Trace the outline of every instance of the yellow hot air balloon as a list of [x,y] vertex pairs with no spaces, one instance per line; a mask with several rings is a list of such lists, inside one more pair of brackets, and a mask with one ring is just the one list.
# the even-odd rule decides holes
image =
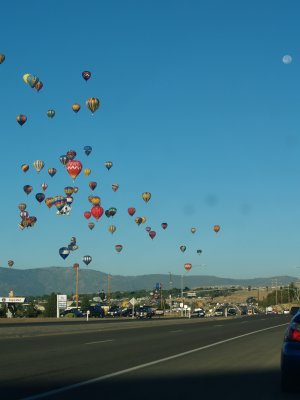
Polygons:
[[109,232],[113,234],[116,230],[116,226],[114,225],[110,225],[108,228]]
[[151,197],[151,193],[149,192],[143,192],[142,195],[143,200],[147,203],[150,199]]
[[145,217],[141,217],[142,221],[141,222],[143,225],[146,221],[146,218]]
[[91,169],[89,168],[85,168],[84,171],[85,176],[89,176],[91,172]]
[[28,84],[27,80],[28,76],[31,76],[29,75],[31,74],[27,73],[23,75],[23,81],[27,84]]
[[90,199],[89,199],[91,203],[95,206],[96,205],[100,205],[101,203],[101,198],[97,196],[90,196]]

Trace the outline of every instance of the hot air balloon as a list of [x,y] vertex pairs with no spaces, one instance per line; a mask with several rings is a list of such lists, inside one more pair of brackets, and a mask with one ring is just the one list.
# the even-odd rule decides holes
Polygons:
[[109,212],[111,217],[112,217],[116,214],[117,210],[115,207],[111,207],[110,209],[109,207]]
[[29,169],[29,165],[27,164],[22,164],[21,168],[23,172],[27,172]]
[[141,217],[142,221],[142,225],[143,224],[146,222],[146,218],[145,217]]
[[51,109],[50,108],[47,112],[47,116],[50,118],[53,118],[55,115],[55,110]]
[[149,233],[151,231],[151,227],[149,226],[148,226],[144,229]]
[[85,176],[89,176],[91,172],[91,169],[89,168],[85,168],[84,171]]
[[156,235],[156,232],[151,230],[149,233],[150,238],[153,240]]
[[53,205],[58,209],[56,210],[61,211],[62,209],[66,204],[66,198],[63,196],[55,196],[53,199]]
[[73,200],[74,200],[72,196],[67,196],[66,199],[66,203],[69,207],[73,202]]
[[35,161],[34,161],[33,165],[35,169],[38,173],[42,170],[44,166],[44,162],[41,160],[37,160]]
[[52,177],[56,174],[57,170],[54,168],[49,168],[48,170],[48,174]]
[[[30,74],[26,77],[26,81],[25,82],[32,88],[34,88],[37,83],[39,82],[39,78],[36,76]],[[24,77],[23,78],[24,80]]]
[[65,166],[67,164],[68,160],[66,155],[63,155],[59,157],[61,164]]
[[40,203],[41,203],[43,202],[45,198],[45,194],[43,193],[37,193],[35,196],[36,200]]
[[48,184],[46,183],[42,183],[41,186],[42,190],[44,191],[48,188]]
[[218,225],[214,225],[213,231],[214,230],[217,234],[220,230],[220,226]]
[[19,203],[18,207],[20,211],[24,211],[26,209],[27,205],[24,203]]
[[131,217],[132,216],[135,214],[136,210],[134,207],[129,207],[128,209],[128,213]]
[[72,105],[72,109],[76,114],[80,109],[81,108],[80,104],[76,103]]
[[74,193],[77,193],[79,189],[78,187],[73,187],[74,191]]
[[108,231],[113,234],[116,230],[116,226],[115,225],[111,225],[108,227]]
[[67,247],[63,247],[59,249],[59,255],[64,259],[66,259],[70,253],[70,251]]
[[107,218],[111,217],[110,211],[109,210],[105,210],[105,213],[106,217],[109,217]]
[[115,250],[119,253],[122,251],[123,247],[122,245],[118,244],[116,245],[115,246]]
[[191,270],[192,266],[192,264],[190,263],[185,263],[184,266],[185,270],[187,271]]
[[27,82],[27,78],[28,78],[30,74],[28,73],[27,73],[23,75],[23,80],[27,85],[28,83]]
[[87,81],[89,80],[91,76],[91,72],[89,71],[83,71],[82,74],[83,79],[86,81]]
[[90,183],[89,181],[89,186],[91,190],[94,190],[97,186],[97,182],[91,181]]
[[194,234],[196,232],[196,228],[192,227],[191,230],[192,233]]
[[68,186],[64,188],[64,191],[67,196],[71,196],[74,192],[74,187]]
[[113,162],[109,161],[106,161],[104,164],[108,171],[113,165]]
[[99,108],[100,104],[100,102],[98,98],[91,97],[93,98],[89,98],[86,102],[86,105],[89,110],[93,113]]
[[104,210],[101,206],[97,205],[91,208],[91,213],[93,217],[97,220],[99,220],[99,219],[103,214]]
[[82,261],[87,265],[92,261],[92,257],[88,255],[82,257]]
[[112,189],[115,193],[118,189],[119,187],[119,185],[115,183],[113,184],[112,185]]
[[91,231],[94,227],[95,225],[93,222],[89,222],[91,223],[88,223],[88,226]]
[[5,55],[1,53],[0,54],[0,64],[2,64],[5,60]]
[[30,214],[26,211],[21,211],[20,214],[21,219],[27,218],[29,215]]
[[197,254],[201,254],[202,252],[201,248],[200,250],[199,248],[197,251]]
[[8,262],[7,263],[10,268],[14,265],[14,261],[12,260],[8,260]]
[[35,85],[34,87],[37,92],[38,92],[42,89],[43,85],[44,84],[40,81],[38,81]]
[[141,217],[137,217],[135,220],[136,224],[139,226],[142,222],[143,221]]
[[151,196],[151,193],[149,192],[143,192],[142,194],[142,198],[146,203],[150,200]]
[[76,151],[71,149],[72,150],[69,150],[66,154],[67,159],[69,160],[73,160],[76,156],[77,155]]
[[102,204],[101,203],[101,198],[98,196],[89,196],[89,199],[90,203],[94,205],[94,206]]
[[166,223],[161,223],[161,227],[165,230],[168,226],[168,224]]
[[84,217],[87,219],[89,219],[91,216],[92,215],[90,211],[85,211],[84,213]]
[[92,147],[90,146],[84,146],[84,151],[87,156],[89,156],[89,155],[92,151]]
[[81,171],[82,169],[82,165],[80,161],[76,160],[69,160],[66,165],[66,167],[67,171],[73,180],[75,180],[78,175]]
[[183,253],[184,251],[185,253],[186,247],[185,245],[181,245],[180,248],[180,249]]
[[52,197],[49,197],[45,199],[45,202],[48,208],[51,208],[53,204],[54,201]]
[[33,189],[31,185],[25,185],[23,188],[24,191],[27,195],[31,193],[32,189]]
[[26,115],[20,114],[18,115],[17,115],[16,119],[20,126],[22,126],[27,120],[27,119]]

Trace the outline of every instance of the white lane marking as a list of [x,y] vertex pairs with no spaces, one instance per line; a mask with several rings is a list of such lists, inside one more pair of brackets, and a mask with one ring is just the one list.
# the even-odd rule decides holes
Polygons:
[[108,340],[98,341],[85,343],[85,345],[89,345],[93,344],[104,343],[111,342],[114,340],[112,339]]
[[181,332],[184,330],[180,329],[182,330],[174,330],[168,332],[170,333],[174,333]]
[[217,342],[184,352],[150,362],[142,364],[129,368],[115,372],[95,378],[66,386],[21,399],[19,400],[36,400],[59,394],[71,390],[85,386],[112,378],[144,368],[158,364],[168,361],[191,354],[210,348],[226,343],[242,338],[283,326],[288,325],[288,323],[285,323],[250,332]]

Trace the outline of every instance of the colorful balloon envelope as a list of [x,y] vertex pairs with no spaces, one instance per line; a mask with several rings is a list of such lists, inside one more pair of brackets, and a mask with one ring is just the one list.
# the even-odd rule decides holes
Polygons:
[[85,168],[84,171],[85,176],[89,176],[91,172],[91,169],[89,168]]
[[136,210],[134,207],[129,207],[128,209],[128,213],[131,217],[132,216],[135,214]]
[[39,78],[36,76],[29,74],[26,78],[26,83],[32,88],[34,88],[37,83],[39,82]]
[[20,214],[21,219],[24,219],[28,217],[29,215],[29,213],[25,210],[26,211],[21,211]]
[[23,172],[27,172],[29,169],[29,165],[27,164],[22,164],[21,168]]
[[192,264],[190,263],[185,263],[184,266],[185,270],[187,271],[191,270],[192,266]]
[[36,200],[40,203],[41,203],[43,202],[45,198],[45,194],[43,193],[37,193],[35,196]]
[[53,118],[55,115],[55,110],[51,109],[50,108],[47,112],[47,116],[50,118]]
[[18,206],[18,207],[20,211],[24,211],[26,209],[27,205],[24,203],[20,203]]
[[33,165],[35,169],[38,173],[44,168],[44,162],[41,160],[38,160],[34,161]]
[[82,169],[82,165],[80,161],[76,160],[69,160],[66,165],[66,167],[67,171],[73,180],[75,180],[77,176],[78,176]]
[[141,224],[143,220],[142,217],[137,217],[135,220],[136,224],[139,225]]
[[107,169],[110,170],[110,169],[113,165],[113,162],[109,161],[106,161],[104,164]]
[[166,223],[161,223],[161,227],[165,230],[168,226],[168,224]]
[[62,210],[62,209],[66,204],[66,198],[63,196],[55,196],[53,199],[53,205],[55,205],[55,207],[56,207],[58,211]]
[[116,226],[115,225],[111,225],[108,227],[108,231],[113,234],[116,230]]
[[75,150],[69,150],[66,154],[67,159],[69,160],[73,160],[76,156],[77,154]]
[[54,168],[49,168],[48,170],[48,174],[52,177],[56,174],[57,170]]
[[37,92],[39,92],[43,87],[43,83],[40,81],[38,81],[35,85],[34,87]]
[[88,196],[90,197],[89,199],[90,203],[96,206],[96,205],[100,205],[101,203],[101,198],[98,196]]
[[151,230],[149,233],[150,238],[153,240],[156,235],[156,232]]
[[82,257],[82,261],[87,265],[89,265],[92,260],[92,257],[88,255]]
[[18,115],[17,115],[16,119],[20,126],[22,126],[27,120],[27,119],[26,115],[20,114]]
[[184,251],[185,253],[186,247],[185,245],[181,245],[180,248],[180,249],[183,253]]
[[115,193],[118,189],[119,187],[119,185],[115,183],[116,184],[112,184],[112,189]]
[[31,193],[32,189],[33,189],[31,185],[25,185],[23,188],[24,191],[27,195]]
[[45,199],[45,202],[48,208],[51,208],[54,202],[54,201],[52,197],[49,197]]
[[92,147],[90,146],[84,146],[84,151],[87,156],[89,156],[92,151]]
[[87,219],[89,219],[91,216],[92,215],[90,211],[85,211],[84,213],[84,217]]
[[76,103],[72,105],[72,109],[76,114],[80,109],[81,108],[80,104]]
[[196,228],[192,227],[194,228],[191,228],[191,232],[194,234],[196,232]]
[[48,184],[46,183],[42,183],[41,186],[42,190],[44,191],[48,188]]
[[94,190],[97,186],[97,182],[91,181],[90,183],[89,181],[89,186],[91,190]]
[[73,187],[68,186],[64,188],[64,191],[66,195],[71,196],[74,192],[74,187]]
[[94,218],[98,221],[99,219],[103,214],[104,210],[101,206],[97,205],[91,208],[91,213]]
[[115,246],[115,250],[119,253],[122,251],[123,247],[122,245],[118,244],[116,245]]
[[64,259],[66,259],[70,253],[70,251],[67,247],[63,247],[59,249],[59,255]]
[[63,155],[59,157],[61,164],[65,166],[67,164],[68,160],[67,156],[65,155]]
[[142,199],[147,203],[151,198],[151,193],[149,192],[143,192],[142,195]]
[[14,265],[14,261],[12,260],[8,260],[8,262],[7,263],[10,268]]
[[0,54],[0,64],[2,64],[5,60],[5,55],[1,53]]
[[100,102],[98,98],[92,97],[93,98],[89,98],[86,102],[86,105],[89,110],[93,113],[100,107]]
[[218,225],[214,225],[213,231],[214,230],[217,234],[220,230],[220,226]]
[[92,222],[88,223],[88,226],[91,231],[95,226],[96,225]]
[[28,84],[27,79],[30,75],[31,74],[27,73],[23,75],[23,81],[27,84]]
[[109,207],[109,212],[111,217],[112,217],[116,214],[117,210],[115,207],[111,207],[110,209]]
[[144,229],[149,233],[151,231],[151,227],[148,226]]
[[83,71],[82,74],[83,79],[86,81],[87,81],[89,80],[91,76],[91,72],[89,71]]
[[145,217],[141,217],[142,219],[142,223],[143,225],[146,221],[146,218]]

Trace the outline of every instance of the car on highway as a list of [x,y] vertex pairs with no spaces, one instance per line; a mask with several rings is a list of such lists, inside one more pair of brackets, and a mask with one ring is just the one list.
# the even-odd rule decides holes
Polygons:
[[204,318],[205,316],[205,311],[202,309],[197,309],[193,311],[190,316],[192,317],[190,318]]
[[80,310],[76,308],[71,308],[73,309],[67,309],[63,311],[60,313],[60,317],[69,317],[73,318],[84,317],[85,315]]
[[150,319],[154,315],[154,311],[153,311],[152,307],[148,306],[141,306],[138,308],[137,309],[135,314],[136,318],[141,319],[146,319],[146,318]]
[[121,311],[121,316],[126,317],[132,317],[133,309],[131,308],[123,308]]
[[122,311],[121,307],[117,306],[111,306],[108,311],[107,314],[108,317],[117,317],[121,316],[122,312]]
[[281,350],[281,386],[283,391],[287,392],[294,389],[298,386],[298,382],[300,371],[300,311],[292,318],[286,330]]
[[224,309],[220,307],[215,309],[214,316],[223,316],[224,314]]
[[97,304],[95,305],[87,307],[89,308],[85,311],[88,312],[89,310],[89,317],[94,318],[92,317],[99,318],[103,318],[105,317],[105,313],[103,308],[99,305]]

